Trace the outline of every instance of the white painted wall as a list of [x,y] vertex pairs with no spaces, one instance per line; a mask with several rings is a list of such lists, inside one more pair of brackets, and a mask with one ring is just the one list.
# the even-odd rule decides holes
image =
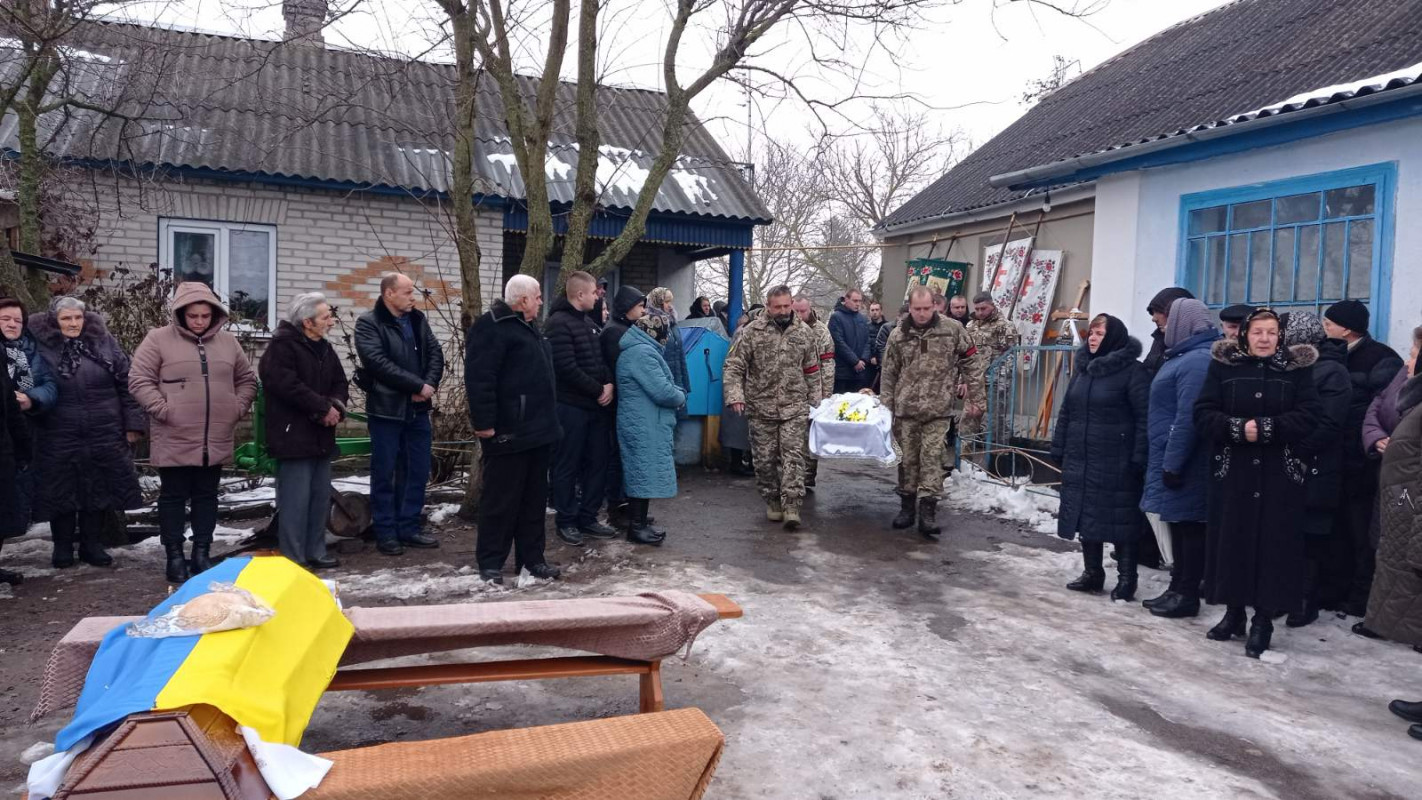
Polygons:
[[1152,330],[1144,306],[1157,291],[1174,283],[1177,265],[1180,197],[1191,193],[1241,186],[1386,162],[1397,162],[1398,173],[1393,224],[1391,301],[1387,342],[1404,353],[1410,346],[1410,331],[1422,321],[1422,224],[1416,222],[1422,218],[1422,120],[1404,120],[1203,161],[1106,177],[1097,181],[1092,310],[1121,316],[1138,336]]

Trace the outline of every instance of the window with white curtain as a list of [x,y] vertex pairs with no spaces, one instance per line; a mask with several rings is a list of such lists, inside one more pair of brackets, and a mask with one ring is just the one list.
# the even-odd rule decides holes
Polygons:
[[259,330],[272,330],[276,323],[276,227],[268,225],[163,218],[160,222],[160,265],[173,270],[175,282],[199,281],[207,284],[228,304],[236,326]]

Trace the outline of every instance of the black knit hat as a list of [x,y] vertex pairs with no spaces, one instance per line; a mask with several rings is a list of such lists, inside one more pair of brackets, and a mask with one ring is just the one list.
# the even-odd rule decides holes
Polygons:
[[1362,334],[1368,332],[1370,320],[1370,313],[1366,305],[1356,300],[1343,300],[1329,307],[1324,314],[1325,318],[1352,332]]
[[1177,299],[1194,299],[1194,295],[1186,289],[1179,287],[1169,287],[1157,293],[1147,305],[1147,314],[1159,313],[1168,314],[1171,304]]
[[1222,309],[1219,313],[1219,317],[1222,322],[1238,324],[1242,324],[1247,317],[1254,311],[1255,307],[1250,305],[1242,304],[1235,304]]

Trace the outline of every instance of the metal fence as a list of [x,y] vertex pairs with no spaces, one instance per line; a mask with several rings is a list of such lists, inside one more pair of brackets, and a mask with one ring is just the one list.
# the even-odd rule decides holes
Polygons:
[[1047,458],[1058,414],[1070,379],[1076,348],[1068,345],[1014,346],[992,363],[987,373],[987,406],[980,431],[959,438],[959,459],[969,459],[993,475],[1009,481],[1043,485],[1057,483],[1060,474]]

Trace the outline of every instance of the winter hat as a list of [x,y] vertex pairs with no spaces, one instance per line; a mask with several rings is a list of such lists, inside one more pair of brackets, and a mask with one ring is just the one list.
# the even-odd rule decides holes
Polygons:
[[1255,307],[1245,304],[1235,304],[1222,309],[1219,313],[1219,319],[1223,322],[1233,323],[1237,325],[1242,324],[1247,317],[1252,313]]
[[1280,323],[1283,329],[1283,342],[1285,346],[1304,344],[1314,345],[1324,341],[1327,337],[1321,322],[1315,313],[1307,311],[1293,311],[1280,315]]
[[1168,319],[1164,332],[1164,343],[1167,348],[1172,348],[1198,334],[1214,328],[1209,311],[1203,302],[1192,298],[1176,299],[1171,305],[1168,314]]
[[1168,314],[1172,303],[1179,299],[1194,299],[1194,295],[1186,289],[1178,287],[1169,287],[1157,293],[1147,306],[1147,314],[1164,313]]
[[1366,305],[1356,300],[1344,300],[1329,307],[1324,314],[1325,318],[1350,331],[1361,334],[1366,333],[1369,327],[1370,319],[1370,313]]
[[612,304],[613,316],[618,317],[625,317],[637,304],[645,304],[646,296],[635,287],[624,284],[617,291]]

